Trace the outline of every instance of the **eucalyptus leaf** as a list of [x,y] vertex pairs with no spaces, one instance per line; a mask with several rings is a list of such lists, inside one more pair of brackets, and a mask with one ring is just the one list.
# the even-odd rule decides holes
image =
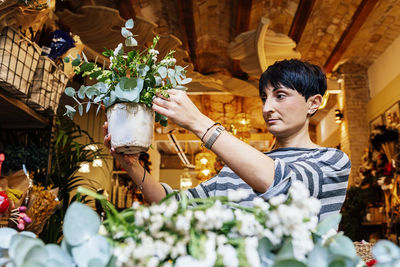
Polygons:
[[19,234],[18,235],[14,235],[11,239],[10,246],[8,251],[9,255],[15,262],[17,266],[21,266],[25,258],[29,251],[35,247],[39,247],[44,246],[44,244],[42,240]]
[[372,254],[374,258],[375,259],[380,263],[387,263],[393,261],[397,259],[400,259],[400,248],[398,247],[393,243],[387,240],[379,240],[374,246],[372,249]]
[[163,79],[166,78],[167,74],[167,68],[163,66],[159,67],[157,71]]
[[69,63],[70,62],[70,58],[68,57],[66,57],[63,59],[65,63]]
[[83,50],[82,52],[81,52],[85,62],[88,62],[88,60]]
[[91,105],[91,104],[90,100],[87,104],[86,109],[86,113],[88,113],[90,109]]
[[47,249],[48,256],[48,260],[55,260],[60,262],[63,264],[59,266],[71,266],[73,265],[73,261],[71,257],[67,252],[57,245],[53,244],[47,244],[45,247],[46,251]]
[[129,38],[127,37],[133,36],[132,32],[130,32],[127,28],[123,27],[121,29],[121,33],[124,38]]
[[134,23],[133,19],[128,19],[125,23],[125,28],[130,29],[132,29],[134,27]]
[[181,83],[182,85],[190,83],[192,80],[192,78],[186,78],[182,80]]
[[185,91],[187,90],[187,87],[179,85],[178,85],[174,88],[173,89]]
[[44,245],[42,246],[36,246],[29,250],[29,251],[25,257],[24,262],[30,264],[23,264],[30,267],[32,263],[46,265],[47,260],[48,256],[48,253]]
[[273,247],[271,243],[268,239],[264,237],[265,238],[260,239],[258,245],[257,251],[260,258],[261,266],[264,267],[268,267],[273,266],[275,256],[271,251],[272,247]]
[[72,112],[76,112],[76,109],[74,107],[67,105],[65,105],[65,106],[67,110],[68,111]]
[[78,91],[78,97],[83,100],[85,97],[86,90],[86,86],[82,85],[81,85],[80,89]]
[[110,86],[109,85],[104,83],[105,82],[99,82],[94,85],[92,86],[98,89],[100,93],[104,94],[107,93],[108,90]]
[[315,233],[321,236],[326,234],[330,229],[337,229],[339,223],[341,219],[341,214],[333,214],[327,217],[319,223],[316,229],[316,231]]
[[10,244],[10,241],[13,235],[17,234],[17,232],[15,229],[9,228],[0,228],[0,248],[3,249],[8,249]]
[[81,117],[83,114],[83,105],[81,104],[78,105],[78,110]]
[[116,100],[116,96],[115,91],[111,91],[110,94],[110,103],[111,105],[114,104]]
[[316,245],[310,253],[308,257],[308,262],[307,266],[310,267],[328,267],[329,258],[329,254],[327,249],[326,248],[319,245]]
[[136,88],[137,84],[137,82],[135,78],[130,78],[125,82],[124,87],[127,90],[131,90],[135,88]]
[[101,107],[101,105],[98,105],[98,107],[96,111],[96,115],[97,115]]
[[66,95],[71,97],[75,96],[75,89],[71,87],[67,87],[64,92],[65,92]]
[[100,93],[100,92],[95,86],[91,86],[87,88],[86,91],[86,96],[90,99],[91,99],[95,96],[99,95]]
[[111,248],[106,238],[102,236],[98,235],[93,235],[90,239],[78,246],[72,248],[72,254],[75,261],[79,266],[88,266],[89,262],[94,260],[103,264],[96,266],[105,266],[109,260],[112,254]]
[[100,225],[100,220],[98,216],[92,209],[85,205],[77,202],[73,202],[70,206],[66,213],[64,220],[63,231],[65,240],[71,245],[74,246],[79,245],[88,240],[97,233]]
[[293,259],[295,258],[293,250],[293,246],[291,240],[289,239],[287,239],[284,243],[282,247],[279,251],[277,255],[276,256],[276,261],[284,260],[289,259]]
[[331,253],[352,259],[356,257],[357,256],[356,251],[354,247],[354,245],[351,239],[343,235],[336,235],[330,239],[330,244],[329,242],[328,248]]
[[306,266],[303,262],[293,259],[286,259],[282,260],[277,260],[274,265],[274,267],[306,267]]
[[133,46],[137,46],[138,45],[136,39],[135,41],[134,37],[128,37],[127,39],[126,37],[125,44],[125,45],[129,47]]

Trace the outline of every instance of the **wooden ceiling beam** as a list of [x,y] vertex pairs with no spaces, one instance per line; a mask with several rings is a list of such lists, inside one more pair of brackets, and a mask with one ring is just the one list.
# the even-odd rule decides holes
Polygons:
[[[234,29],[233,38],[234,38],[241,33],[249,30],[251,10],[252,4],[252,0],[238,0],[237,6],[236,23]],[[237,78],[245,80],[247,80],[248,76],[247,73],[243,72],[241,68],[240,67],[240,61],[238,60],[232,60],[231,71],[232,75]]]
[[306,26],[316,0],[300,0],[299,4],[294,17],[288,36],[297,44],[298,44],[300,40]]
[[324,66],[325,73],[330,73],[338,62],[339,62],[344,53],[370,14],[378,2],[380,0],[363,0],[358,7],[354,14],[350,23],[346,29],[343,33],[332,52],[328,58]]
[[197,56],[197,38],[195,25],[193,11],[193,0],[177,0],[177,5],[182,29],[183,27],[184,37],[184,41],[185,47],[189,50],[189,54],[193,65],[194,66],[194,70],[198,71]]
[[118,8],[120,15],[122,18],[127,20],[131,18],[133,19],[136,17],[136,13],[133,7],[137,5],[137,0],[120,0]]

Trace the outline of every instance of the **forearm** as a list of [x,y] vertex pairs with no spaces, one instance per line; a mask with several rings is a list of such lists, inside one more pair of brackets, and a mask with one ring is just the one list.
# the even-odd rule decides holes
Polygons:
[[[273,159],[272,159],[256,149],[228,133],[227,131],[223,131],[212,146],[212,151],[216,154],[240,177],[256,191],[264,193],[273,182],[275,173],[274,169],[275,165]],[[195,125],[193,125],[191,130],[200,138],[205,134],[203,141],[204,143],[210,138],[216,127],[211,128],[206,134],[206,129],[210,127],[214,122],[206,116],[203,116],[197,120]]]
[[128,174],[132,179],[134,183],[138,186],[142,186],[142,192],[145,199],[147,201],[150,203],[157,203],[163,199],[167,195],[162,185],[152,177],[150,173],[146,171],[143,183],[142,183],[144,172],[144,168],[138,164],[134,164],[127,170]]

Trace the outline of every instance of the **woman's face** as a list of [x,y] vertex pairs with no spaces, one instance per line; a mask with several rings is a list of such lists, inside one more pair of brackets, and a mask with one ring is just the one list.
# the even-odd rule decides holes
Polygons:
[[295,135],[303,130],[308,130],[308,115],[310,111],[310,103],[299,93],[297,91],[283,86],[279,88],[275,89],[271,86],[269,86],[264,89],[264,94],[260,96],[263,103],[263,116],[268,128],[269,132],[277,137],[287,137]]

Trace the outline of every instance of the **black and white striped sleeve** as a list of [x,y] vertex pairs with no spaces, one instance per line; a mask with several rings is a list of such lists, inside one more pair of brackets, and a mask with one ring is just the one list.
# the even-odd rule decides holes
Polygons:
[[317,153],[310,153],[310,155],[306,157],[302,157],[295,161],[286,162],[284,158],[275,158],[275,168],[274,183],[269,187],[265,193],[258,195],[263,198],[267,199],[280,194],[287,194],[289,188],[294,180],[299,180],[303,182],[310,191],[310,195],[317,198],[321,197],[323,183],[335,183],[347,181],[350,167],[350,162],[346,154],[339,150],[335,149],[327,149],[325,150],[321,150]]

